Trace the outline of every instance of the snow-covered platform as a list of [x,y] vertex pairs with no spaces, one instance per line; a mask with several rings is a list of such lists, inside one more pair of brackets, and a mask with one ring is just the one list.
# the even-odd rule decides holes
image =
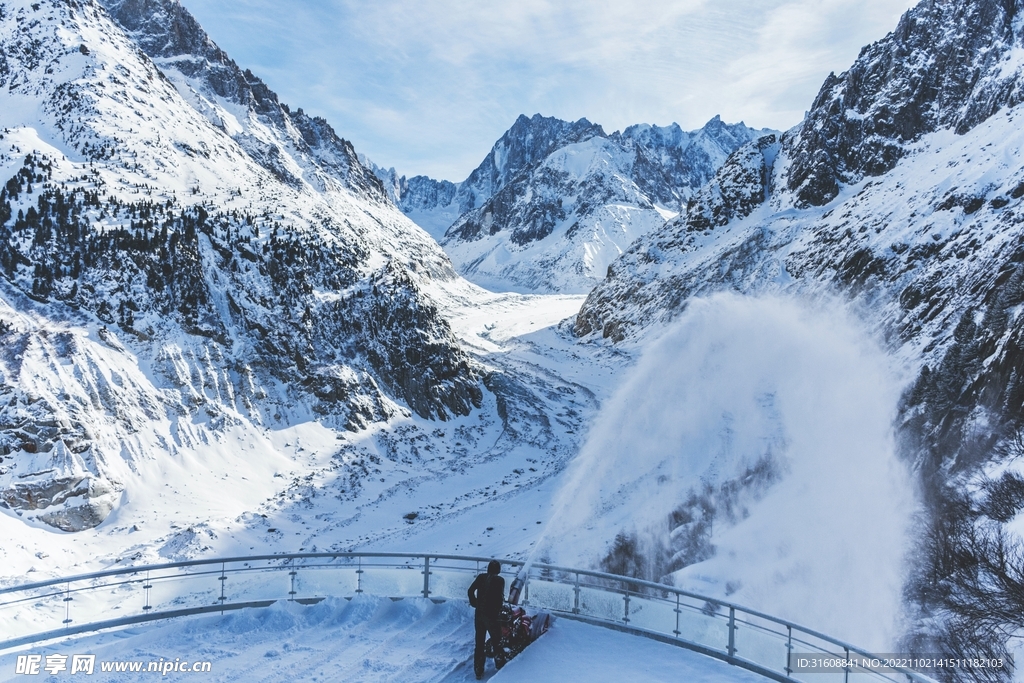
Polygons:
[[[313,682],[358,681],[362,683],[468,681],[475,680],[472,673],[473,611],[466,602],[453,600],[438,602],[422,598],[391,599],[358,595],[352,599],[330,598],[310,607],[281,601],[266,609],[248,609],[227,614],[190,618],[76,638],[0,657],[0,681],[25,679],[15,672],[17,654],[48,655],[76,655],[96,655],[94,681],[138,680],[140,673],[101,672],[101,663],[148,662],[211,662],[209,673],[170,673],[170,677],[196,677],[206,683],[309,681]],[[679,647],[570,620],[558,619],[549,631],[497,674],[488,661],[487,677],[497,683],[507,681],[666,681],[766,681],[758,675]],[[71,675],[65,670],[54,678]]]
[[[0,678],[29,668],[76,671],[91,655],[97,674],[113,680],[141,671],[191,672],[198,661],[210,675],[225,671],[223,680],[276,680],[294,676],[301,680],[465,680],[472,639],[472,613],[465,600],[467,588],[489,559],[469,556],[386,553],[307,553],[240,557],[133,566],[0,588],[0,652]],[[634,678],[642,668],[648,681],[687,662],[734,679],[755,676],[784,683],[795,680],[786,660],[793,651],[835,657],[844,652],[874,657],[862,649],[773,616],[666,585],[598,572],[504,559],[504,568],[526,578],[523,603],[559,616],[559,626],[500,674],[514,681],[530,672],[595,669],[592,680]],[[871,669],[857,674],[878,683],[925,680],[906,669],[893,672]]]

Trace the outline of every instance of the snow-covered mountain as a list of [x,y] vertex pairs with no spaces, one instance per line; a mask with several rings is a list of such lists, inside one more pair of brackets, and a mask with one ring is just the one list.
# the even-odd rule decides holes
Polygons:
[[[903,542],[906,485],[892,485],[883,505],[871,505],[871,477],[885,476],[891,442],[888,403],[871,406],[867,422],[844,419],[845,405],[896,397],[882,357],[862,356],[855,324],[843,317],[812,322],[783,299],[691,301],[722,290],[849,301],[913,375],[900,402],[898,443],[917,473],[927,512],[907,593],[919,608],[917,647],[956,653],[998,653],[1000,634],[1022,626],[1013,591],[991,588],[1015,576],[998,558],[1014,558],[1024,502],[1024,322],[1024,174],[1021,117],[1024,0],[926,0],[842,75],[829,77],[803,124],[784,134],[711,121],[698,132],[638,125],[610,135],[591,122],[521,117],[463,183],[401,177],[360,157],[326,122],[285,106],[257,77],[233,63],[175,0],[0,0],[0,532],[19,540],[1,551],[17,581],[49,553],[50,573],[81,563],[182,559],[208,552],[402,545],[502,554],[545,549],[535,536],[561,492],[578,506],[555,533],[592,535],[564,551],[573,561],[660,580],[669,577],[756,602],[775,590],[796,611],[798,580],[779,593],[775,576],[813,576],[818,592],[852,565],[785,523],[824,508],[816,528],[868,535],[891,556]],[[859,588],[821,605],[822,623],[839,628],[855,600],[870,634],[878,602],[891,611],[901,567],[889,556],[885,564],[862,561],[845,577]],[[580,291],[598,282],[570,327],[557,325],[583,298],[491,295],[462,280],[434,239],[409,218],[443,238],[459,269],[479,281],[538,291]],[[579,462],[581,489],[564,469],[596,415],[598,422]],[[664,537],[643,548],[640,507]],[[854,486],[814,487],[813,481],[838,471]],[[648,350],[622,393],[612,392],[635,357]],[[872,573],[886,576],[885,593],[868,591]],[[825,387],[829,400],[808,399],[808,386]],[[79,532],[72,547],[52,528]]]
[[286,184],[298,187],[304,183],[323,191],[332,180],[358,193],[379,198],[384,192],[375,175],[360,164],[351,143],[339,137],[323,118],[306,116],[300,108],[293,112],[252,72],[242,69],[213,42],[191,14],[180,3],[164,0],[102,0],[110,15],[174,85],[183,97],[215,126],[230,135],[250,157]]
[[917,470],[930,521],[925,524],[909,592],[920,608],[921,634],[916,645],[960,653],[1000,652],[1005,633],[1024,627],[1013,591],[999,587],[999,571],[1006,572],[1007,528],[1020,531],[1021,489],[1020,436],[1024,421],[1022,397],[1024,244],[1024,109],[1024,4],[1019,0],[926,0],[904,15],[894,32],[864,49],[848,72],[828,77],[803,123],[783,135],[767,135],[737,150],[678,218],[644,236],[610,267],[608,276],[589,296],[575,322],[575,333],[586,339],[630,340],[681,315],[694,297],[725,289],[747,293],[784,292],[816,296],[835,293],[851,301],[917,377],[901,402],[899,436],[904,454]]
[[676,214],[736,148],[770,131],[754,131],[741,123],[728,125],[717,116],[699,130],[685,133],[676,123],[666,127],[638,125],[610,134],[585,119],[569,122],[538,115],[520,116],[466,180],[457,184],[418,176],[408,179],[392,170],[372,166],[396,204],[411,218],[440,240],[460,274],[484,286],[522,291],[585,293],[604,277],[608,265],[634,240]]
[[[238,460],[229,469],[262,473],[250,495],[272,496],[272,473],[283,466],[263,431],[311,421],[343,435],[391,420],[411,420],[448,449],[452,429],[486,430],[509,419],[520,422],[492,439],[495,454],[527,434],[553,447],[550,426],[531,430],[546,414],[522,416],[521,411],[546,410],[512,377],[471,357],[440,310],[454,296],[483,296],[459,278],[437,244],[390,203],[380,182],[326,122],[285,106],[255,76],[236,67],[175,0],[84,2],[3,0],[0,4],[0,301],[4,409],[0,410],[1,501],[11,513],[67,530],[90,528],[163,478],[170,465],[219,442]],[[346,462],[349,484],[380,468],[363,464],[378,456],[356,449]],[[432,423],[468,418],[476,410],[473,427]],[[517,393],[518,400],[495,398],[503,392]]]

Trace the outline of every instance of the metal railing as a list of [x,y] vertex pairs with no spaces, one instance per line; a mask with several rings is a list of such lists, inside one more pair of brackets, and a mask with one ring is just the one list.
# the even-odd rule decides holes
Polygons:
[[[281,599],[312,605],[328,597],[352,597],[361,593],[392,597],[419,596],[436,600],[465,599],[469,585],[491,558],[430,554],[372,553],[301,553],[199,560],[123,568],[0,588],[0,652],[43,641],[166,618],[268,606]],[[871,659],[871,653],[797,624],[738,605],[660,584],[592,571],[536,563],[530,566],[522,603],[565,617],[645,636],[700,652],[781,682],[808,680],[792,668],[793,653],[848,660],[852,654]],[[833,673],[816,673],[810,678],[814,683],[931,682],[927,677],[906,669],[847,668]],[[502,568],[514,567],[517,572],[524,563],[505,559]]]

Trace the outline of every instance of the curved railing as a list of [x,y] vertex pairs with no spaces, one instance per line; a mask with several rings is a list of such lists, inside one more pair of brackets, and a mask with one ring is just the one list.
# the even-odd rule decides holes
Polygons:
[[[330,596],[349,597],[362,593],[393,597],[422,596],[436,600],[463,599],[475,575],[484,570],[490,558],[430,554],[372,553],[305,553],[199,560],[115,569],[20,585],[0,589],[0,651],[58,638],[165,618],[268,606],[281,599],[312,605]],[[649,637],[700,652],[781,682],[807,680],[795,667],[798,658],[850,661],[852,656],[871,660],[873,654],[794,623],[726,602],[664,585],[603,573],[536,563],[530,567],[523,597],[524,604],[570,618]],[[853,679],[925,683],[931,680],[907,669],[833,667],[831,675],[816,673],[809,678],[815,683],[849,683]],[[522,562],[506,560],[503,567],[522,568]]]

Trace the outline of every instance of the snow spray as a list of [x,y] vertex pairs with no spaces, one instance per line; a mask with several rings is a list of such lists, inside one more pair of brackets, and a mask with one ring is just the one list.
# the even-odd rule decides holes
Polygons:
[[[783,297],[746,297],[723,294],[691,301],[685,313],[648,347],[622,387],[603,405],[555,497],[552,514],[518,575],[523,578],[541,552],[568,566],[599,566],[619,533],[634,534],[639,561],[652,564],[653,547],[675,551],[670,533],[691,523],[673,515],[685,501],[704,492],[740,491],[739,503],[730,509],[720,505],[707,539],[707,554],[669,567],[681,567],[665,577],[676,585],[779,615],[882,651],[895,645],[908,532],[914,509],[911,477],[896,456],[892,426],[903,380],[890,360],[842,305],[831,301],[815,308]],[[747,494],[744,476],[766,461],[776,474],[760,490]]]

